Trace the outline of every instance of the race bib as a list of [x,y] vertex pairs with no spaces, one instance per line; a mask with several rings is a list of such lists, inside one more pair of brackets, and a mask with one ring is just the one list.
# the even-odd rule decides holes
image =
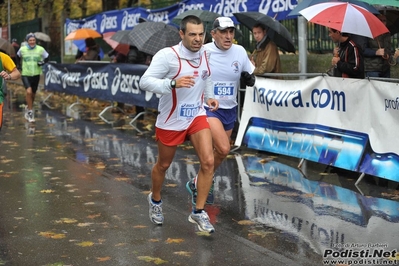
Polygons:
[[183,103],[179,104],[178,109],[178,119],[181,120],[188,120],[194,118],[197,114],[200,108],[200,104],[199,102],[197,103]]
[[235,93],[235,82],[214,82],[214,94],[216,99],[234,99]]

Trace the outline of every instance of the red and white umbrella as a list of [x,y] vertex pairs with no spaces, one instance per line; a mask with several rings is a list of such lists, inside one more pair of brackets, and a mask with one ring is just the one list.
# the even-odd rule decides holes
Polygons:
[[342,2],[326,2],[310,6],[298,12],[310,22],[332,28],[344,33],[348,33],[374,38],[389,31],[385,25],[372,13],[361,7],[353,4]]
[[129,51],[129,45],[120,43],[112,39],[112,36],[116,33],[114,32],[106,32],[108,33],[103,33],[103,37],[104,41],[110,45],[113,49],[120,53],[124,55],[127,55]]

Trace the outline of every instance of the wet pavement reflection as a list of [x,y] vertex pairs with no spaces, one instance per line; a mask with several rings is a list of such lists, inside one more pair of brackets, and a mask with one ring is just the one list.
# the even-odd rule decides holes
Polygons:
[[[197,265],[336,265],[323,263],[323,254],[329,251],[376,249],[390,251],[399,249],[396,231],[399,221],[399,195],[396,183],[367,176],[356,188],[354,184],[359,175],[308,162],[299,170],[298,159],[260,152],[242,147],[229,155],[215,175],[215,204],[205,207],[217,232],[210,236],[202,235],[186,220],[192,205],[184,184],[195,175],[199,165],[192,146],[188,142],[180,146],[173,163],[166,176],[163,193],[165,205],[165,224],[161,227],[154,226],[149,222],[146,195],[149,191],[151,169],[156,160],[157,148],[154,140],[153,115],[146,115],[144,121],[129,125],[129,118],[123,114],[105,114],[116,123],[108,124],[98,118],[99,108],[63,105],[52,110],[44,105],[37,112],[35,124],[25,122],[18,103],[10,110],[5,110],[5,124],[0,134],[1,159],[0,164],[0,265],[152,265],[156,264]],[[399,256],[394,255],[383,259],[393,263]]]

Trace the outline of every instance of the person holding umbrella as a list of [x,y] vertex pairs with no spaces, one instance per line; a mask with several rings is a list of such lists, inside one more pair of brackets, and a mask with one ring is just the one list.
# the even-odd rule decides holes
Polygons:
[[204,27],[203,22],[196,16],[190,15],[181,20],[179,33],[181,42],[171,47],[162,48],[154,56],[150,65],[141,78],[139,84],[141,89],[162,95],[160,99],[158,108],[159,112],[156,122],[156,137],[158,148],[158,159],[152,169],[152,191],[147,197],[149,204],[149,216],[152,223],[162,225],[164,221],[162,206],[161,190],[165,175],[173,160],[177,147],[185,141],[190,140],[196,151],[200,162],[200,167],[198,173],[198,195],[196,204],[188,218],[190,222],[196,224],[199,230],[211,233],[215,231],[204,208],[206,199],[211,186],[214,167],[214,161],[211,132],[204,107],[205,100],[211,110],[218,110],[218,102],[214,97],[211,78],[211,72],[209,68],[209,55],[203,47]]
[[[253,72],[255,68],[249,59],[246,51],[241,45],[233,44],[235,29],[233,21],[228,17],[218,17],[213,24],[213,28],[211,32],[214,42],[206,44],[205,47],[211,54],[210,66],[212,74],[213,89],[216,98],[219,102],[219,109],[216,111],[212,110],[210,106],[206,106],[207,113],[209,124],[211,128],[214,151],[214,172],[226,157],[230,151],[230,139],[237,117],[238,107],[237,98],[237,94],[240,87],[240,78],[246,86],[253,86],[255,82],[255,76]],[[197,177],[187,182],[186,187],[189,192],[192,196],[192,203],[195,204],[197,196]],[[214,199],[213,190],[213,182],[206,201],[209,204],[213,204]]]
[[[365,43],[366,43],[364,51],[363,50],[365,69],[365,77],[377,77],[390,78],[390,65],[388,60],[391,53],[391,33],[386,33],[372,39],[370,38],[366,38]],[[381,14],[377,16],[386,26],[387,19],[385,15]]]
[[49,60],[49,55],[47,51],[41,46],[36,44],[36,36],[32,33],[28,33],[25,38],[27,44],[23,46],[18,50],[17,55],[20,60],[17,61],[22,60],[22,79],[24,86],[26,90],[26,98],[27,106],[25,114],[25,119],[31,122],[35,122],[33,107],[34,102],[40,79],[40,76],[42,72],[42,66]]
[[355,78],[359,78],[361,79],[365,77],[364,66],[364,59],[362,54],[356,43],[350,39],[349,34],[341,32],[337,30],[332,28],[328,28],[330,38],[336,43],[338,43],[338,47],[334,48],[333,57],[331,62],[333,69],[333,77]]
[[265,73],[282,73],[281,64],[279,53],[277,46],[268,36],[266,27],[262,24],[258,22],[252,29],[253,36],[256,41],[256,47],[251,56],[251,61],[255,66],[254,75],[261,75]]

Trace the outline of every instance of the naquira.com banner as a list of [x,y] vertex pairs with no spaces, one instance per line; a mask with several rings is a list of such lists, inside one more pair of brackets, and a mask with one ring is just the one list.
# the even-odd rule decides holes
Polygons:
[[304,159],[349,170],[372,175],[399,182],[399,143],[395,140],[399,129],[399,94],[397,88],[398,84],[389,82],[363,79],[344,79],[326,76],[321,76],[303,80],[278,80],[258,76],[254,87],[247,87],[240,125],[235,143],[236,147],[242,145],[255,149]]

